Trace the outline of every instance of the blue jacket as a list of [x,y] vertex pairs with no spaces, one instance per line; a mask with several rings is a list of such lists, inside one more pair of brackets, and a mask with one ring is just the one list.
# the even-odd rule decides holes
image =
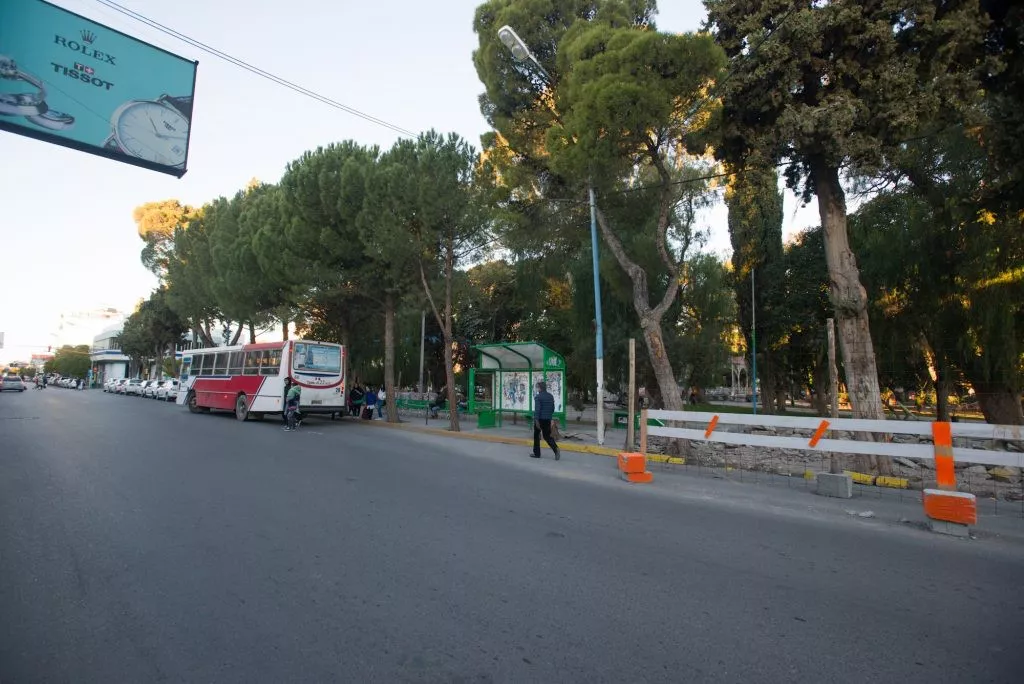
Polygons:
[[552,420],[555,409],[555,403],[553,395],[545,390],[538,393],[535,398],[534,408],[536,418],[542,420]]

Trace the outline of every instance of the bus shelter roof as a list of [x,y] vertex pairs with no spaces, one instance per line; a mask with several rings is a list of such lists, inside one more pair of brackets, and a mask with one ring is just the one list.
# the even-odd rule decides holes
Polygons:
[[543,369],[547,358],[555,357],[561,360],[561,355],[542,344],[537,342],[527,342],[513,343],[496,343],[477,345],[472,347],[479,352],[479,369],[526,370]]

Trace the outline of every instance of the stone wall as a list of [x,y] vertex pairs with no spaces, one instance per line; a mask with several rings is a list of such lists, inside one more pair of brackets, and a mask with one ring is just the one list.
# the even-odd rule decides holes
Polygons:
[[[680,440],[680,454],[689,464],[713,468],[735,468],[803,478],[806,471],[828,472],[830,454],[791,449],[755,447],[691,440]],[[1024,483],[1021,469],[1017,467],[993,466],[956,462],[958,489],[982,497],[1016,501],[1024,500]],[[930,459],[894,458],[893,463],[893,476],[908,479],[910,489],[921,489],[935,486],[934,461]],[[1016,452],[1024,452],[1024,442],[1001,442],[994,444],[992,440],[963,439],[959,437],[953,441],[955,447]],[[777,428],[753,428],[749,433],[779,436],[800,436],[809,439],[812,431]],[[666,454],[670,438],[650,436],[648,440],[649,453]],[[931,438],[909,435],[894,435],[892,442],[932,444]],[[857,456],[850,454],[835,454],[843,470],[854,470]],[[832,431],[829,437],[835,439],[852,439],[854,434],[844,431]],[[740,426],[727,426],[729,431],[740,432]]]

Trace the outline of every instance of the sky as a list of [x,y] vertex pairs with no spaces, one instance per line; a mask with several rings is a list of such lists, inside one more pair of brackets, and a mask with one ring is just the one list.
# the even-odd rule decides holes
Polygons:
[[[0,274],[0,330],[6,334],[0,362],[23,359],[52,345],[61,313],[112,307],[128,312],[158,284],[138,259],[142,244],[131,216],[135,206],[172,197],[194,206],[240,190],[252,178],[276,183],[288,163],[309,149],[346,139],[390,148],[399,134],[291,91],[123,15],[94,0],[50,0],[55,4],[199,63],[187,173],[181,179],[0,131],[0,234],[7,250]],[[471,23],[478,0],[381,0],[290,0],[286,3],[260,3],[231,0],[180,0],[170,3],[118,0],[120,5],[259,68],[410,131],[455,131],[476,145],[488,126],[479,111],[477,97],[483,91],[470,58],[477,42]],[[696,31],[706,14],[698,0],[662,1],[657,28],[673,32]],[[721,205],[701,219],[712,235],[707,248],[727,256],[729,242]],[[791,194],[786,196],[784,235],[818,222],[813,206],[800,209]]]

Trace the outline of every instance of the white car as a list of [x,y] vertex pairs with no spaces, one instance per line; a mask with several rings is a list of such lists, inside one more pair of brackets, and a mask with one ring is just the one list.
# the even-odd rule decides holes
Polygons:
[[145,398],[152,398],[155,396],[155,392],[161,381],[153,380],[148,380],[143,382],[140,392],[140,395]]
[[14,375],[5,375],[0,383],[0,391],[17,391],[22,392],[26,390],[26,385],[20,376]]
[[143,380],[139,379],[130,379],[126,385],[125,390],[125,395],[139,395],[141,392]]
[[103,391],[106,392],[111,393],[115,391],[117,383],[120,381],[116,378],[110,378],[104,382]]
[[176,379],[168,379],[161,383],[159,387],[157,388],[155,396],[158,400],[175,401],[178,395],[179,381]]
[[113,391],[117,394],[124,394],[127,386],[128,380],[127,378],[121,378],[116,381]]

